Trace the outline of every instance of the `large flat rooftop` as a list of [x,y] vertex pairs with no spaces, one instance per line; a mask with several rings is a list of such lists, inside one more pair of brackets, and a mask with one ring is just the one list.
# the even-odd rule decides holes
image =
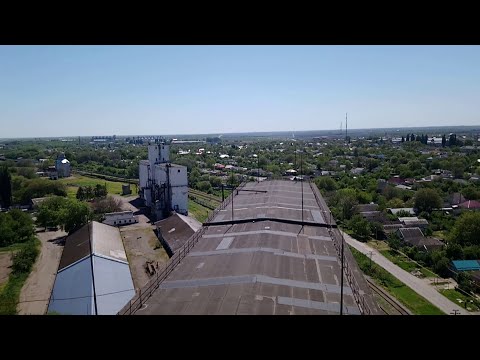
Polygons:
[[[235,194],[231,203],[224,209],[219,211],[206,228],[202,236],[190,251],[161,284],[141,309],[136,311],[136,315],[164,314],[340,314],[341,262],[334,245],[333,233],[328,228],[330,214],[324,203],[319,206],[309,183],[281,181],[265,181],[248,183]],[[360,293],[368,299],[374,314],[377,309],[367,285],[346,246],[345,251],[353,273],[359,280]],[[344,314],[361,314],[348,280],[343,278]],[[307,225],[302,226],[302,185],[303,189],[303,220]],[[232,202],[234,223],[232,222]]]

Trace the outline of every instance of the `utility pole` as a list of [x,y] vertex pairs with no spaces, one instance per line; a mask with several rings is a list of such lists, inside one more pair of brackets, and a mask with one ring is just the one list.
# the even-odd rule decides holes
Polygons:
[[303,160],[302,162],[303,156],[303,151],[300,156],[300,164],[301,182],[301,206],[302,224],[302,231],[304,227],[303,221],[304,223],[304,213],[303,209],[304,205],[303,188]]
[[[341,236],[341,283],[340,288],[341,286],[340,299],[340,315],[343,315],[343,292],[344,264],[344,237],[343,232],[340,228]],[[343,217],[345,217],[345,206],[346,205],[342,204],[343,212]]]
[[260,169],[259,160],[260,158],[258,153],[257,155],[257,182],[259,182],[260,173]]
[[231,209],[232,214],[231,215],[232,219],[231,219],[233,223],[234,217],[234,206],[233,202],[234,194],[233,175],[233,169],[231,172],[231,185],[232,189],[231,196],[232,196],[231,203],[232,204]]
[[349,113],[346,113],[346,134],[345,138],[348,143],[348,121],[347,114]]

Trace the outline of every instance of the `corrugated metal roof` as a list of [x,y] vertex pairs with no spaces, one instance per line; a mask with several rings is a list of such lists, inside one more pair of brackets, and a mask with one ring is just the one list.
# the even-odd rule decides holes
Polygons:
[[399,230],[404,240],[422,237],[424,237],[424,236],[420,228],[416,227],[411,227],[413,228],[400,228]]
[[[249,183],[242,189],[254,191],[240,191],[233,197],[234,219],[245,222],[220,224],[231,219],[231,203],[217,214],[211,222],[219,224],[208,226],[199,241],[146,302],[147,306],[135,314],[338,314],[340,295],[340,261],[327,226],[302,226],[297,222],[302,220],[301,203],[301,183],[282,181],[266,181],[258,183]],[[308,183],[303,183],[304,211],[303,220],[318,224],[325,223],[323,217],[324,211],[319,207]],[[371,296],[371,292],[347,247],[344,252],[351,265],[352,271],[369,304],[373,304],[372,312],[379,311]],[[353,297],[349,282],[344,280],[344,300],[345,312],[349,314],[359,314],[359,309]],[[267,191],[261,193],[254,190]],[[285,219],[291,222],[280,221]]]
[[118,228],[103,224],[93,221],[86,225],[67,237],[59,266],[59,271],[64,268],[89,255],[90,255],[90,239],[94,255],[95,254],[111,258],[120,261],[127,262],[127,258],[119,230]]
[[480,262],[477,260],[454,260],[452,262],[457,271],[463,271],[480,270]]
[[186,216],[179,214],[175,213],[167,218],[156,222],[155,224],[160,232],[160,236],[167,242],[172,252],[176,252],[179,248],[183,246],[188,239],[201,227],[201,223],[197,221]]

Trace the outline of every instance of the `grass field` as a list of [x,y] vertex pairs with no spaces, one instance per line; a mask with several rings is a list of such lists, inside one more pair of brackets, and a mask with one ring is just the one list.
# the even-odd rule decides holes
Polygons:
[[397,279],[385,270],[374,263],[370,267],[370,259],[352,247],[349,247],[358,264],[362,271],[374,279],[380,285],[409,309],[413,314],[420,315],[443,315],[443,312]]
[[436,277],[436,275],[432,272],[426,268],[421,266],[406,256],[403,255],[392,249],[388,250],[380,250],[380,253],[392,262],[401,268],[409,273],[417,269],[426,277]]
[[68,178],[64,178],[57,180],[63,183],[67,186],[67,195],[71,198],[75,198],[79,186],[90,186],[95,187],[97,184],[104,185],[106,182],[108,194],[122,195],[122,182],[116,182],[100,179],[88,177],[80,175],[74,175]]
[[205,222],[212,211],[212,210],[209,209],[189,199],[188,202],[188,211],[189,215],[193,217],[199,221],[200,222]]
[[[462,307],[465,307],[465,303],[467,303],[467,305],[466,309],[469,311],[479,311],[480,309],[480,302],[476,300],[475,301],[472,297],[468,297],[462,293],[454,289],[443,289],[438,291],[443,295],[453,302],[457,304]],[[473,302],[470,301],[473,300]]]

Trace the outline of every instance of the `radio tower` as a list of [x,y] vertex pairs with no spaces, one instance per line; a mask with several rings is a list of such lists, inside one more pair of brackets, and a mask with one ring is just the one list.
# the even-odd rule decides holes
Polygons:
[[346,136],[345,138],[348,143],[348,121],[347,114],[349,113],[346,113]]

